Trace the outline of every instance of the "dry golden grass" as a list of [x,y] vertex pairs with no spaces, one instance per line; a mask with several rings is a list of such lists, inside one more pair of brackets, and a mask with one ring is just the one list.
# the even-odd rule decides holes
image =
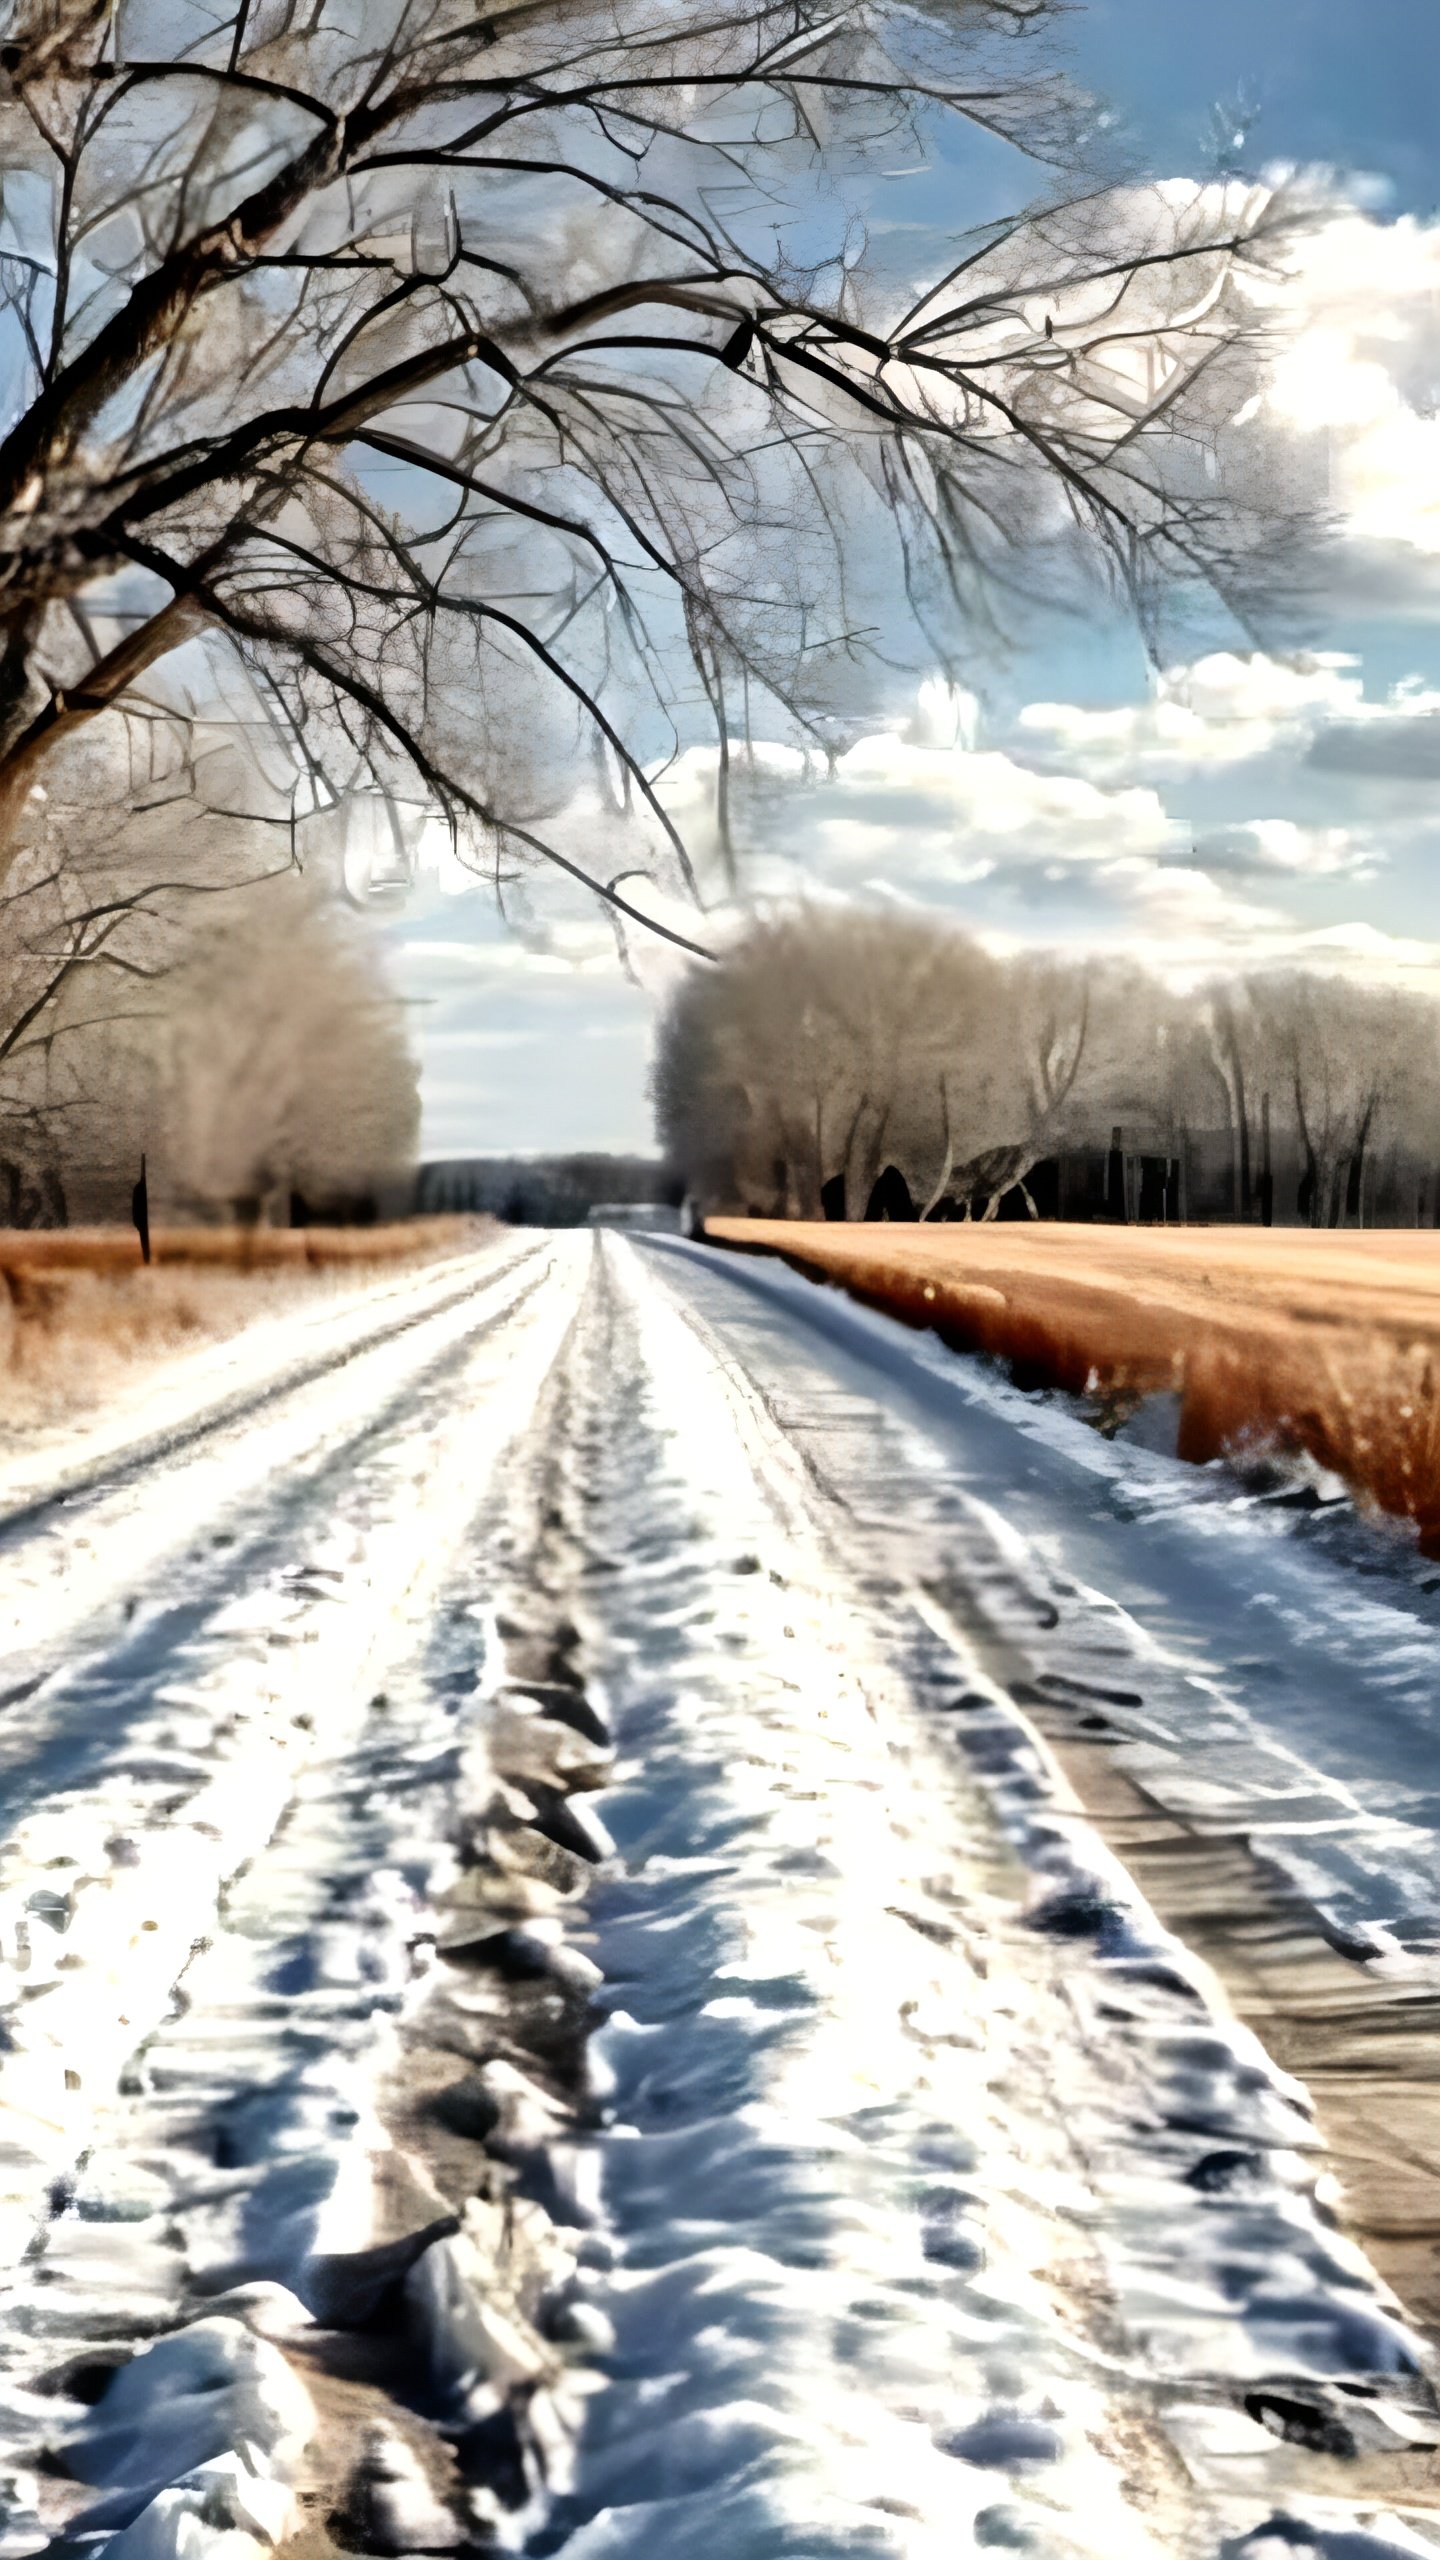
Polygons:
[[143,1266],[136,1237],[127,1229],[0,1231],[0,1438],[14,1439],[99,1406],[157,1361],[232,1335],[251,1322],[376,1269],[481,1244],[496,1230],[485,1219],[443,1217],[367,1228],[157,1230],[152,1237],[153,1263]]
[[[152,1229],[152,1267],[171,1266],[218,1268],[243,1271],[312,1269],[412,1259],[455,1247],[487,1222],[465,1217],[440,1216],[375,1226],[281,1228],[195,1227]],[[109,1274],[143,1269],[138,1238],[128,1226],[0,1231],[0,1274],[79,1270]]]
[[1007,1363],[1018,1381],[1121,1402],[1170,1388],[1181,1397],[1179,1455],[1196,1463],[1247,1450],[1305,1451],[1384,1510],[1415,1521],[1427,1551],[1440,1553],[1440,1234],[1427,1232],[1326,1233],[1213,1228],[1131,1229],[1065,1225],[909,1227],[718,1219],[706,1227],[717,1241],[773,1251],[965,1349],[988,1353]]

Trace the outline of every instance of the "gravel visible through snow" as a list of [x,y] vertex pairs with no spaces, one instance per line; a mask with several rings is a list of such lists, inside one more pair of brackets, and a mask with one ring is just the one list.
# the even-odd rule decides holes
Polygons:
[[323,1343],[280,1336],[220,1398],[166,1411],[163,1448],[75,1450],[0,1523],[0,1607],[10,1630],[0,1838],[0,2559],[111,2549],[124,2560],[247,2560],[268,2550],[565,2554],[565,2560],[935,2560],[975,2548],[1103,2560],[1373,2560],[1440,2549],[1430,2352],[1338,2218],[1312,2110],[1078,1811],[1017,1671],[1026,1637],[1056,1636],[1005,1535],[971,1506],[940,1574],[898,1517],[887,1400],[779,1312],[757,1329],[744,1293],[707,1259],[583,1235],[518,1238],[470,1266],[389,1284]]

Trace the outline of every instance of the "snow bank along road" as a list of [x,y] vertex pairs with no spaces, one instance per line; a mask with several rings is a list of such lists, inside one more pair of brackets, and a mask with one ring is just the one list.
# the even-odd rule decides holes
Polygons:
[[[1405,1549],[1094,1434],[783,1273],[656,1241],[518,1235],[487,1255],[402,1277],[177,1378],[146,1419],[0,1479],[0,1599],[7,1640],[0,1738],[0,2557],[105,2550],[124,2560],[500,2550],[592,2560],[929,2560],[981,2549],[1110,2560],[1379,2560],[1440,2549],[1431,2301],[1383,2280],[1424,2162],[1436,1820],[1414,1757],[1433,1700],[1431,1590]],[[1346,2086],[1384,2076],[1365,2040],[1383,2020],[1393,2158],[1349,2158],[1342,2213],[1320,2129],[1370,2120]],[[1255,2015],[1331,2073],[1319,2105],[1245,2021]]]

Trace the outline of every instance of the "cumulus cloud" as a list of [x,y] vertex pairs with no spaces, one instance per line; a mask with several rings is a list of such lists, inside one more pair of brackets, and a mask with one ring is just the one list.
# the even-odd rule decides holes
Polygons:
[[1287,301],[1296,332],[1277,363],[1267,401],[1272,413],[1299,438],[1325,438],[1331,495],[1349,541],[1402,546],[1440,560],[1440,421],[1435,410],[1436,360],[1440,350],[1440,224],[1408,216],[1384,223],[1361,211],[1348,211],[1319,226],[1298,245]]
[[1417,937],[1394,935],[1361,918],[1355,920],[1294,935],[1289,952],[1296,960],[1315,966],[1332,965],[1391,980],[1418,973],[1440,980],[1440,944]]
[[[1010,744],[1053,774],[1062,765],[1116,792],[1144,777],[1155,783],[1203,783],[1231,776],[1242,789],[1245,766],[1267,766],[1252,785],[1267,792],[1314,772],[1354,777],[1356,781],[1432,784],[1440,777],[1440,694],[1418,677],[1406,677],[1377,699],[1366,698],[1358,659],[1332,651],[1288,662],[1267,656],[1216,653],[1157,677],[1146,700],[1104,708],[1049,700],[1027,704],[1016,716]],[[1377,858],[1363,836],[1348,846],[1329,830],[1303,829],[1298,836],[1274,832],[1279,821],[1245,820],[1254,847],[1216,840],[1215,860],[1224,867],[1363,876]]]
[[[1220,958],[1290,948],[1342,884],[1371,881],[1417,841],[1403,810],[1382,828],[1362,800],[1322,816],[1314,807],[1283,815],[1285,789],[1301,790],[1317,740],[1375,740],[1373,770],[1405,770],[1403,750],[1387,769],[1389,739],[1428,739],[1440,701],[1414,680],[1367,702],[1357,660],[1333,651],[1290,663],[1261,654],[1213,653],[1164,677],[1146,701],[1099,709],[1056,701],[1030,705],[992,742],[974,696],[936,682],[923,687],[912,715],[858,742],[832,763],[774,746],[757,748],[751,794],[735,783],[742,889],[747,897],[885,898],[959,914],[984,930],[1105,938],[1134,949],[1158,932]],[[715,756],[695,749],[669,779],[696,818],[713,795]],[[703,923],[705,939],[723,942],[745,910],[725,903]],[[1258,815],[1242,795],[1265,789]],[[1184,811],[1197,792],[1201,817]]]
[[1273,949],[1257,948],[1251,965],[1273,965],[1332,975],[1379,986],[1404,987],[1440,1003],[1440,943],[1384,930],[1361,918],[1352,918],[1342,923],[1319,929],[1287,933],[1277,938]]
[[889,831],[901,806],[922,868],[947,868],[954,858],[964,870],[983,858],[1080,868],[1131,851],[1154,852],[1166,844],[1173,829],[1159,796],[1146,786],[1103,788],[1082,775],[1039,772],[1000,750],[958,746],[945,750],[917,744],[905,737],[881,736],[862,741],[838,762],[834,784],[843,801],[854,802],[860,824],[872,837],[878,823]]
[[1241,821],[1209,831],[1195,840],[1192,857],[1195,866],[1210,874],[1265,875],[1316,879],[1345,877],[1361,879],[1373,877],[1380,860],[1368,838],[1340,826],[1305,826],[1283,818]]
[[[1369,842],[1340,827],[1310,827],[1267,815],[1195,835],[1151,783],[1112,781],[1021,761],[1022,729],[1004,747],[986,742],[975,698],[934,683],[923,688],[913,716],[859,742],[829,766],[774,747],[757,750],[752,796],[735,783],[743,884],[749,897],[886,898],[957,914],[981,930],[1013,935],[1017,916],[1035,941],[1056,931],[1143,948],[1159,935],[1191,954],[1231,955],[1295,931],[1294,920],[1259,895],[1260,885],[1360,875],[1375,865]],[[1211,718],[1298,729],[1306,707],[1356,698],[1344,661],[1294,671],[1270,661],[1216,660],[1195,671],[1193,698]],[[697,749],[666,786],[699,813],[714,785],[714,755]],[[728,903],[705,918],[706,939],[723,941],[744,913]],[[1103,713],[1106,758],[1122,771],[1113,716]],[[1116,715],[1144,734],[1148,705]],[[1075,712],[1075,735],[1086,736],[1088,715]]]
[[[970,698],[943,705],[943,688],[928,687],[913,721],[862,739],[824,771],[773,749],[763,750],[749,795],[743,773],[738,786],[750,843],[744,875],[749,888],[773,895],[805,884],[848,892],[881,888],[942,903],[1001,872],[1056,878],[1134,859],[1157,864],[1179,844],[1178,832],[1159,795],[1147,786],[1105,787],[1083,775],[1036,770],[1002,749],[978,744]],[[683,794],[689,800],[713,787],[714,754],[699,750],[684,761]]]
[[1191,865],[1160,866],[1124,861],[1109,868],[1103,882],[1111,912],[1102,908],[1093,915],[1090,938],[1113,938],[1118,921],[1124,924],[1127,947],[1145,947],[1157,931],[1171,957],[1198,943],[1205,951],[1231,953],[1290,929],[1290,920],[1278,909],[1236,895],[1206,871]]
[[1261,653],[1216,652],[1157,676],[1148,699],[1102,709],[1061,702],[1030,702],[1016,716],[1016,743],[1052,762],[1059,758],[1104,781],[1140,774],[1177,778],[1255,761],[1281,745],[1304,744],[1331,720],[1364,716],[1363,684],[1354,657],[1332,651],[1290,661]]
[[[1143,915],[1137,917],[1137,929],[1126,936],[1125,948],[1173,984],[1199,984],[1219,968],[1302,968],[1388,985],[1405,984],[1440,1001],[1440,943],[1388,933],[1359,918],[1324,929],[1304,930],[1278,911],[1255,911],[1239,929],[1230,915],[1221,924],[1206,916],[1202,901],[1174,913],[1164,908],[1147,931]],[[1100,933],[1077,936],[1080,947],[1112,948]]]

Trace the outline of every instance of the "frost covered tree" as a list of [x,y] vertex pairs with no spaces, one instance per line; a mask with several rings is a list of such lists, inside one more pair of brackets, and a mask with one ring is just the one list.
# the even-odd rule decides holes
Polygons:
[[69,1215],[122,1215],[142,1150],[148,1155],[152,1191],[166,1212],[249,1222],[296,1190],[318,1209],[346,1215],[410,1167],[418,1128],[417,1079],[403,1012],[380,975],[369,925],[315,877],[279,871],[241,886],[202,882],[178,860],[172,877],[153,858],[142,884],[103,860],[103,848],[79,846],[71,871],[17,865],[17,887],[0,908],[0,966],[11,1007],[0,1036],[0,1224],[62,1224]]
[[[1043,1159],[1074,1151],[1105,1155],[1119,1124],[1123,1149],[1180,1166],[1183,1202],[1192,1168],[1208,1182],[1207,1214],[1338,1226],[1369,1223],[1378,1189],[1402,1223],[1440,1203],[1440,1008],[1430,996],[1314,970],[1239,974],[1191,987],[1172,986],[1133,959],[1033,952],[998,958],[942,917],[846,908],[786,912],[752,924],[716,966],[688,973],[661,1024],[653,1083],[659,1131],[672,1163],[709,1207],[790,1216],[901,1214],[994,1217],[1007,1194],[1035,1213],[1026,1178]],[[1274,1166],[1299,1163],[1298,1196],[1276,1197]],[[905,1185],[888,1200],[875,1186],[887,1171]]]
[[548,861],[623,910],[635,865],[684,887],[691,865],[652,776],[668,745],[706,719],[726,743],[760,707],[825,745],[864,702],[871,606],[901,583],[933,657],[1043,554],[1045,586],[1082,552],[1152,616],[1162,595],[1201,583],[1243,616],[1270,573],[1274,512],[1237,432],[1269,270],[1289,209],[1262,187],[1049,187],[1040,211],[959,244],[953,269],[921,294],[867,268],[846,191],[871,161],[938,117],[1008,138],[1060,173],[1083,166],[1083,119],[1033,55],[1053,0],[949,0],[836,11],[813,0],[620,0],[364,0],[11,0],[0,50],[0,870],[24,851],[41,790],[92,723],[136,723],[199,650],[216,685],[236,670],[285,747],[289,822],[376,799],[403,873],[426,817],[443,820],[503,894],[519,869]]
[[[193,947],[211,900],[233,904],[239,884],[271,876],[285,864],[269,828],[249,829],[236,815],[221,829],[178,787],[177,774],[197,742],[153,718],[133,734],[92,730],[67,758],[64,795],[47,793],[32,806],[26,842],[13,859],[0,904],[0,1224],[54,1223],[65,1216],[69,1179],[105,1157],[139,1150],[139,1118],[127,1137],[121,1134],[154,1069],[138,1065],[126,1045],[155,1012],[158,988]],[[234,742],[222,729],[201,758],[230,764],[236,782]],[[142,771],[125,751],[143,738],[148,754]],[[153,1098],[143,1111],[153,1126]]]
[[1255,1127],[1263,1095],[1270,1094],[1297,1139],[1301,1170],[1297,1208],[1302,1219],[1317,1227],[1365,1223],[1366,1182],[1383,1156],[1401,1144],[1427,1166],[1435,1160],[1440,1128],[1440,1026],[1434,1002],[1397,987],[1348,981],[1332,973],[1290,971],[1251,977],[1234,1004],[1250,1066],[1246,1111],[1251,1132],[1246,1159],[1253,1159]]
[[[192,958],[210,919],[221,930],[246,914],[245,897],[294,873],[286,844],[275,823],[280,801],[274,741],[177,671],[167,699],[151,697],[127,723],[94,724],[73,739],[51,789],[37,789],[0,898],[0,1223],[51,1223],[64,1216],[73,1176],[87,1197],[101,1168],[126,1161],[155,1136],[157,1059],[144,1048],[170,973]],[[334,847],[314,844],[311,886],[341,877]]]
[[237,895],[217,927],[197,937],[188,959],[165,978],[143,1048],[156,1065],[158,1128],[152,1151],[158,1187],[183,1209],[253,1224],[273,1195],[297,1192],[319,1208],[351,1214],[412,1162],[419,1119],[417,1076],[400,1007],[379,976],[364,928],[352,913],[293,876]]
[[846,1217],[863,1217],[887,1168],[899,1176],[918,1215],[956,1208],[986,1216],[1053,1146],[1070,1107],[1091,1032],[1087,973],[1041,959],[996,960],[973,938],[936,920],[859,910],[812,908],[755,922],[717,965],[688,974],[661,1025],[654,1077],[658,1124],[667,1153],[702,1198],[803,1217],[817,1217],[827,1199]]

